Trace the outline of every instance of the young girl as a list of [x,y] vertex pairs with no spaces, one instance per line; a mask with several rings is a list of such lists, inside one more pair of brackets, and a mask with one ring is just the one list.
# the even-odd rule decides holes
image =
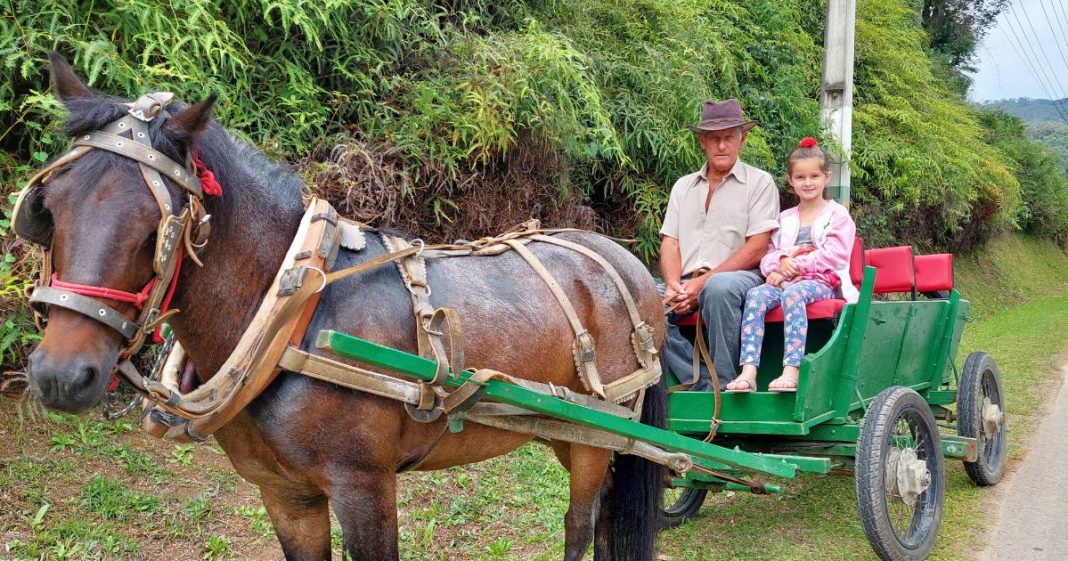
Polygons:
[[772,235],[768,253],[760,262],[761,273],[766,276],[766,283],[747,292],[741,332],[741,374],[726,386],[729,393],[754,392],[764,333],[764,320],[768,311],[783,303],[785,348],[782,375],[769,384],[769,392],[796,392],[800,363],[804,353],[808,324],[806,304],[838,296],[855,303],[858,294],[850,279],[848,269],[855,236],[855,225],[844,206],[827,198],[826,188],[831,177],[827,155],[812,137],[805,137],[788,158],[787,170],[788,182],[800,200],[799,206],[781,212],[779,218],[780,228]]

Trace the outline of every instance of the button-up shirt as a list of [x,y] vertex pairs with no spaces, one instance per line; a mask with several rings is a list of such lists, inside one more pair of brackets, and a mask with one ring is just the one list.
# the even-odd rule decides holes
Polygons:
[[737,160],[722,182],[714,192],[707,213],[704,206],[710,186],[706,176],[707,163],[697,172],[682,177],[676,181],[671,191],[667,211],[660,233],[679,240],[683,276],[703,267],[716,268],[744,244],[747,237],[778,229],[779,196],[771,174]]

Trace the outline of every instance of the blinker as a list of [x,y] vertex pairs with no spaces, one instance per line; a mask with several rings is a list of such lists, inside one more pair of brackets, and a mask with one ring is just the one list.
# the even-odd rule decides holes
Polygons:
[[13,229],[17,235],[33,243],[46,248],[51,247],[54,225],[52,214],[44,206],[44,198],[45,194],[41,183],[37,182],[23,190],[17,199],[13,213]]

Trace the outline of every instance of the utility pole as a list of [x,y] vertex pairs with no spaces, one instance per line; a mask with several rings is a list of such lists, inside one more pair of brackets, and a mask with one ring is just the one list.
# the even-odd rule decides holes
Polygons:
[[843,150],[842,158],[832,156],[831,195],[848,207],[850,199],[850,175],[848,162],[851,154],[854,55],[856,0],[828,0],[827,17],[824,46],[825,50],[821,96],[821,122]]

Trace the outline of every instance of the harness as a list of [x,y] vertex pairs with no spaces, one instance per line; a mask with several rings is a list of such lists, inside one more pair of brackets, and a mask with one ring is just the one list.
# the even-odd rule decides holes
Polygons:
[[[29,298],[42,324],[49,306],[59,306],[93,318],[121,333],[128,343],[115,370],[145,397],[141,426],[153,436],[180,441],[201,441],[226,424],[285,370],[403,402],[413,419],[427,423],[447,414],[449,429],[458,433],[468,412],[481,423],[517,431],[549,431],[545,423],[501,418],[527,414],[525,410],[501,404],[479,402],[484,384],[491,379],[502,379],[559,398],[632,419],[640,410],[645,388],[659,381],[661,373],[652,329],[641,319],[636,303],[616,270],[602,257],[586,247],[552,235],[569,229],[546,230],[533,220],[499,236],[463,243],[432,246],[383,235],[387,253],[338,271],[329,270],[341,247],[358,252],[366,243],[359,224],[342,219],[326,201],[312,197],[282,263],[253,318],[219,371],[201,386],[184,395],[178,389],[176,372],[182,367],[180,344],[164,362],[160,381],[142,376],[129,360],[148,336],[172,311],[167,310],[184,255],[200,264],[195,252],[207,242],[210,218],[204,211],[202,180],[210,176],[190,155],[183,167],[151,147],[147,123],[164,112],[172,94],[155,92],[130,103],[129,113],[101,130],[80,137],[69,152],[35,175],[18,198],[14,215],[15,233],[45,248],[41,282]],[[552,385],[517,379],[489,369],[474,370],[469,382],[449,393],[445,388],[445,377],[463,370],[463,338],[455,310],[432,307],[425,260],[465,256],[490,256],[513,250],[537,273],[557,300],[574,333],[572,348],[577,371],[588,396]],[[62,282],[51,269],[52,218],[43,206],[43,183],[53,171],[95,149],[106,150],[137,161],[144,180],[160,207],[161,218],[154,262],[155,277],[138,293]],[[437,361],[437,374],[432,382],[418,384],[302,351],[298,348],[318,304],[319,294],[329,283],[394,262],[412,299],[419,354]],[[631,338],[639,369],[621,379],[605,385],[597,371],[594,341],[562,288],[528,246],[536,241],[574,251],[598,264],[617,287],[634,328]],[[105,298],[134,304],[141,312],[136,322],[96,299]],[[177,184],[189,198],[178,213],[174,210],[163,177]]]

